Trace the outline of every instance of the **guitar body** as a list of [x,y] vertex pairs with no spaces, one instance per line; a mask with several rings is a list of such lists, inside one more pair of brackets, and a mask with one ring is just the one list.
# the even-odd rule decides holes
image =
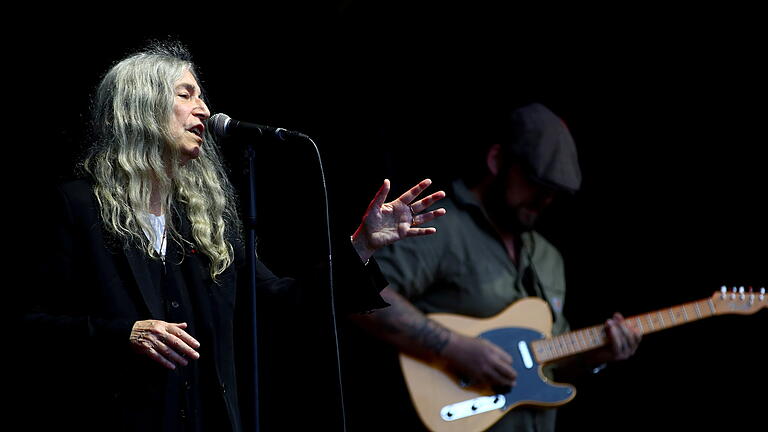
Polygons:
[[542,374],[541,367],[531,347],[531,342],[550,336],[552,324],[550,310],[545,302],[537,298],[527,298],[513,304],[496,316],[484,319],[473,318],[450,314],[430,314],[429,318],[454,331],[468,336],[484,338],[501,347],[513,357],[513,366],[517,373],[517,385],[499,398],[492,389],[464,386],[457,377],[438,364],[425,362],[403,354],[400,355],[401,366],[415,407],[422,421],[430,430],[438,432],[481,431],[493,425],[512,408],[525,404],[544,406],[556,406],[568,403],[575,395],[575,387],[552,383]]

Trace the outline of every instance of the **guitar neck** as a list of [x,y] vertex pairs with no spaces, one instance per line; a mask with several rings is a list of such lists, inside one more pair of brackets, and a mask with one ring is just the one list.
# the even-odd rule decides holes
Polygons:
[[[604,325],[596,325],[549,338],[532,342],[533,350],[540,363],[550,362],[601,347],[608,343]],[[639,330],[643,335],[717,315],[718,313],[711,299],[709,298],[626,318],[626,322],[629,326]]]

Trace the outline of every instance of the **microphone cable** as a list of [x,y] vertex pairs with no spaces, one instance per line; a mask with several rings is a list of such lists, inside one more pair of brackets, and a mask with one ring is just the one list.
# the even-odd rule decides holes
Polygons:
[[318,146],[312,138],[302,133],[301,137],[309,141],[314,147],[319,167],[322,182],[324,202],[324,208],[328,254],[328,277],[330,298],[331,314],[333,327],[334,345],[336,358],[337,374],[340,402],[342,426],[342,431],[347,432],[346,422],[347,420],[342,375],[340,345],[339,340],[335,293],[333,278],[332,239],[330,226],[329,205],[327,186],[321,155]]

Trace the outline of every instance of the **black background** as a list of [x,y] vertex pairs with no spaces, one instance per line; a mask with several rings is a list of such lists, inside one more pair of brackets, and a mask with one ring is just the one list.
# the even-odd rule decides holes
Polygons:
[[[23,175],[12,174],[12,188],[28,197],[69,173],[86,139],[89,99],[102,74],[115,62],[154,38],[176,37],[188,45],[199,68],[213,112],[223,111],[235,118],[302,131],[317,140],[328,180],[333,229],[351,233],[383,178],[393,179],[393,197],[424,176],[442,181],[461,171],[461,150],[473,142],[456,138],[481,125],[466,122],[480,106],[540,101],[560,115],[569,126],[579,148],[584,178],[582,191],[573,200],[554,207],[542,222],[541,231],[560,248],[565,258],[569,289],[566,311],[574,328],[596,324],[618,310],[628,316],[709,296],[722,285],[763,287],[768,279],[764,204],[766,193],[765,92],[762,42],[766,36],[747,10],[627,10],[531,11],[473,6],[371,4],[351,0],[327,5],[255,5],[241,10],[212,4],[200,9],[186,4],[168,12],[126,11],[73,19],[72,11],[45,10],[46,18],[24,13],[5,67],[12,96],[6,107],[15,110],[24,135],[7,144],[23,168]],[[765,365],[766,311],[750,317],[719,317],[645,337],[637,356],[580,385],[577,398],[561,409],[560,430],[612,430],[619,424],[630,428],[721,425],[747,431],[765,404]],[[263,142],[258,149],[259,256],[278,274],[293,274],[324,257],[321,186],[312,148],[304,142]],[[267,386],[280,394],[313,373],[333,376],[333,352],[327,348],[307,358],[308,369],[293,371],[280,365],[299,363],[305,359],[286,361],[280,355],[296,355],[296,344],[317,348],[299,333],[289,342],[283,334],[266,332]],[[299,389],[306,398],[293,402],[297,416],[315,396],[333,412],[324,389]],[[264,420],[275,430],[299,420],[267,412]],[[235,178],[240,170],[240,150],[224,149]],[[275,322],[307,324],[307,316],[278,315]]]

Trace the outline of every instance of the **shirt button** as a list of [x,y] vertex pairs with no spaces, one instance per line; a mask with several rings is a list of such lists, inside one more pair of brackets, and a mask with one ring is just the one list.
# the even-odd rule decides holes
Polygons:
[[174,308],[178,308],[179,307],[179,303],[175,300],[171,302],[171,306]]
[[184,384],[186,389],[189,390],[191,389],[191,385],[189,381],[185,381]]
[[186,413],[185,410],[181,409],[179,412],[180,417],[183,419],[187,418],[186,417]]

